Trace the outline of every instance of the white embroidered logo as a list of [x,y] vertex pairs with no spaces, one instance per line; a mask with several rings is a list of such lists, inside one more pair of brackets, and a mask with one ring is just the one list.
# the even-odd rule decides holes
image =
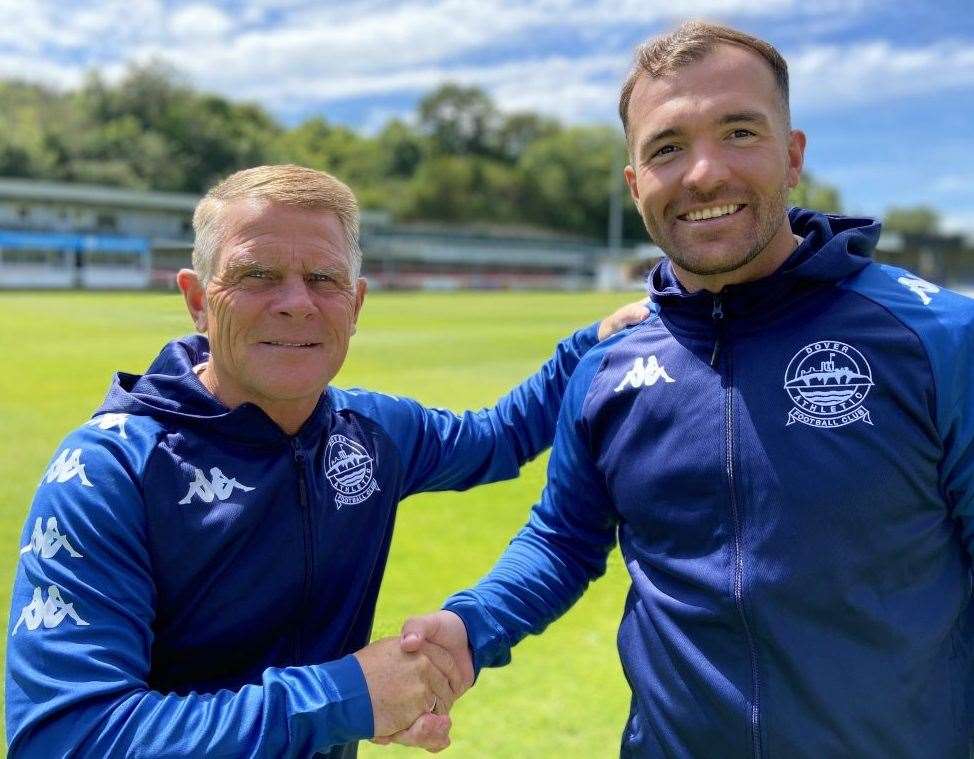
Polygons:
[[53,558],[63,547],[73,558],[84,558],[81,554],[74,549],[68,540],[67,536],[60,532],[56,517],[48,517],[46,528],[44,530],[42,517],[37,517],[35,521],[30,542],[21,548],[20,554],[25,554],[32,551],[45,559]]
[[85,472],[85,465],[81,464],[81,457],[82,449],[78,448],[72,450],[67,448],[62,451],[50,466],[41,482],[50,483],[55,482],[64,483],[78,476],[83,486],[93,487]]
[[669,376],[664,367],[660,365],[656,356],[652,355],[644,362],[642,357],[637,357],[634,361],[633,367],[629,370],[623,379],[615,389],[614,392],[618,393],[628,386],[635,388],[654,385],[660,378],[666,383],[672,383],[676,381]]
[[792,358],[786,370],[784,388],[795,406],[789,413],[786,427],[798,421],[813,427],[833,428],[847,425],[859,420],[872,425],[869,411],[861,406],[873,384],[870,366],[861,352],[844,342],[824,340],[807,345]]
[[210,469],[211,480],[208,480],[202,470],[194,467],[195,477],[183,499],[177,502],[181,505],[189,504],[194,496],[198,496],[204,503],[212,503],[215,497],[221,501],[228,499],[235,488],[245,492],[254,490],[254,488],[243,485],[234,478],[228,478],[217,466]]
[[363,502],[379,489],[374,477],[373,460],[362,445],[342,435],[335,434],[330,437],[325,452],[325,474],[333,488],[337,491],[335,499],[337,509],[349,505],[356,505]]
[[35,586],[31,602],[25,606],[11,635],[16,635],[19,628],[23,623],[30,632],[38,629],[42,624],[47,629],[56,627],[62,623],[65,618],[70,617],[78,626],[89,626],[88,622],[83,619],[74,608],[74,604],[64,602],[59,590],[56,586],[52,585],[48,587],[48,599],[44,600],[41,588]]
[[930,294],[935,294],[941,292],[939,287],[912,274],[911,276],[902,276],[898,278],[897,282],[906,287],[916,294],[924,305],[929,305],[931,302]]
[[120,437],[127,439],[125,428],[125,424],[129,414],[125,413],[107,413],[92,419],[86,423],[86,426],[96,426],[103,430],[109,430],[114,427],[118,427]]

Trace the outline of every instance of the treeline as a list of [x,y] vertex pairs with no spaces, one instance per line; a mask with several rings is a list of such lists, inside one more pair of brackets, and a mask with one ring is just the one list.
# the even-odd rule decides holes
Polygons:
[[[645,240],[643,225],[629,201],[620,175],[626,149],[619,131],[606,126],[569,126],[533,112],[503,113],[480,88],[445,84],[422,99],[411,121],[391,119],[372,137],[316,116],[288,129],[259,105],[237,102],[193,89],[174,69],[155,63],[131,68],[121,80],[111,85],[95,72],[76,91],[56,92],[37,85],[14,82],[0,83],[0,175],[137,188],[202,193],[218,179],[237,169],[264,163],[293,162],[329,171],[351,185],[366,208],[389,210],[396,219],[524,225],[605,240],[612,192],[622,194],[624,238]],[[806,180],[793,196],[793,202],[826,210],[840,210],[836,189]]]

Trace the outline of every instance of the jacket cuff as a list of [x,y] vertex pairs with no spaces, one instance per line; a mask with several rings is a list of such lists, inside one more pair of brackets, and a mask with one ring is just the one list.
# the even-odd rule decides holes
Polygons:
[[501,626],[484,608],[480,602],[470,598],[469,592],[463,591],[448,598],[442,608],[459,616],[466,627],[468,642],[473,661],[475,676],[479,676],[480,670],[484,667],[496,667],[508,664],[511,660],[510,650],[511,646],[508,636]]
[[317,673],[327,691],[334,695],[334,701],[329,705],[328,712],[329,726],[336,743],[346,743],[374,737],[374,724],[372,703],[364,673],[356,657],[350,654],[342,658],[316,666]]

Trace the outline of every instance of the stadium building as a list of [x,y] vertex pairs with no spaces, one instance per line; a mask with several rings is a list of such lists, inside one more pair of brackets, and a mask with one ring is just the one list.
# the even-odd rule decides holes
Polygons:
[[[193,236],[191,222],[198,195],[155,192],[86,185],[0,178],[0,288],[45,288],[134,289],[175,287],[175,272],[189,264]],[[606,253],[600,246],[577,240],[534,232],[514,233],[483,228],[458,230],[434,225],[399,225],[383,212],[365,211],[362,215],[361,241],[365,256],[364,268],[372,287],[395,289],[456,289],[460,288],[539,289],[580,289],[592,286],[598,261]]]
[[[199,196],[0,177],[0,288],[51,288],[124,289],[175,288],[175,272],[190,265],[193,234],[191,220]],[[364,271],[374,289],[640,289],[646,273],[663,254],[656,246],[644,244],[613,251],[596,242],[531,230],[514,230],[487,226],[459,227],[431,224],[396,224],[385,212],[365,211],[362,215],[361,243],[365,254]],[[964,289],[974,288],[974,251],[962,236],[883,234],[876,257],[899,264],[934,282]]]

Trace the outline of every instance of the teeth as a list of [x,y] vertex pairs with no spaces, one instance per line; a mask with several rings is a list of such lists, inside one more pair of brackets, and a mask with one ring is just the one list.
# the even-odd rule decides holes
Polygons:
[[734,204],[726,205],[693,211],[687,213],[686,218],[690,221],[698,221],[715,218],[733,213],[739,209],[742,205]]

